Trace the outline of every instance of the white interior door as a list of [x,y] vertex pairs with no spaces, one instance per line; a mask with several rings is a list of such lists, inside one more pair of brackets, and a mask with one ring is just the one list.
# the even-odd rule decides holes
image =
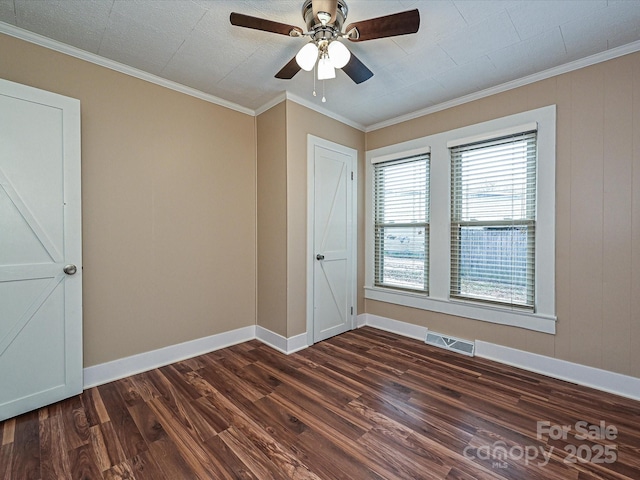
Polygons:
[[310,342],[317,342],[349,330],[355,326],[355,287],[356,283],[355,266],[355,169],[357,162],[357,154],[355,150],[326,141],[309,135],[309,165],[311,177],[309,184],[310,190],[309,202],[310,228],[311,284],[310,291],[312,307],[311,312],[311,330],[314,335]]
[[82,392],[82,290],[80,183],[80,106],[77,100],[6,81],[0,79],[0,421]]

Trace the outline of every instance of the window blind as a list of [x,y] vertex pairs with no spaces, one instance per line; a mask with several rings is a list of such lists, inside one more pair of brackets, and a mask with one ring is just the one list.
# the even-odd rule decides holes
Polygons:
[[534,311],[535,304],[535,252],[537,131],[529,131],[500,138],[451,147],[451,209],[451,274],[450,297],[455,298],[502,304]]
[[421,154],[406,158],[374,164],[374,241],[375,245],[374,266],[374,285],[424,292],[428,291],[429,212],[429,154]]

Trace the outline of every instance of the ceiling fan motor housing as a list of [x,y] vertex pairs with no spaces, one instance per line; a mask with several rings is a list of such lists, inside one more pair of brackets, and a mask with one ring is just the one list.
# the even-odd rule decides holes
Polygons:
[[308,32],[313,32],[311,36],[316,42],[318,42],[324,39],[329,41],[339,37],[348,13],[348,8],[344,0],[337,0],[336,17],[333,23],[324,25],[314,17],[313,10],[313,0],[306,0],[303,5],[302,10],[302,14]]

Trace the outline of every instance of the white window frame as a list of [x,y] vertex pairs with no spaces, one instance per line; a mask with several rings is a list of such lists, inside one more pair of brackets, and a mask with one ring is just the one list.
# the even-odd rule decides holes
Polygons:
[[[372,174],[375,178],[375,166],[386,163],[390,161],[403,160],[408,160],[426,157],[428,171],[430,171],[430,149],[421,149],[403,153],[407,154],[403,157],[390,159],[382,157],[377,159],[370,164],[373,165]],[[424,292],[408,288],[403,288],[399,286],[385,285],[379,285],[376,281],[375,260],[374,262],[374,271],[372,285],[374,285],[395,290],[401,289],[402,290],[414,291],[424,295],[428,295],[429,281],[428,277],[429,271],[426,272],[427,278],[427,284]],[[429,212],[427,212],[427,219],[425,229],[425,235],[429,236],[430,223]],[[374,217],[374,233],[376,224],[375,199],[372,204],[374,209],[373,215]],[[427,252],[426,263],[428,271],[429,268],[429,252]],[[374,259],[376,250],[375,245],[375,236],[374,239]],[[427,206],[431,197],[429,193],[427,200]],[[372,195],[375,196],[375,186],[374,186]]]
[[[365,278],[365,298],[369,299],[493,323],[513,326],[551,334],[556,333],[555,290],[555,184],[556,106],[553,105],[476,124],[368,151],[366,155]],[[534,122],[537,126],[538,136],[536,244],[535,275],[535,312],[521,311],[515,308],[480,304],[476,302],[449,298],[450,276],[450,249],[451,159],[448,145],[472,139],[495,138],[528,127]],[[374,286],[374,245],[373,164],[431,150],[430,179],[430,210],[429,295]]]

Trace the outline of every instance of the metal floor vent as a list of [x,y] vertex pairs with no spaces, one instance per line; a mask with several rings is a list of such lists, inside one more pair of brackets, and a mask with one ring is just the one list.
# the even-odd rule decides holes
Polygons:
[[425,342],[430,345],[457,352],[469,356],[474,356],[475,346],[475,342],[461,339],[429,331],[427,334]]

